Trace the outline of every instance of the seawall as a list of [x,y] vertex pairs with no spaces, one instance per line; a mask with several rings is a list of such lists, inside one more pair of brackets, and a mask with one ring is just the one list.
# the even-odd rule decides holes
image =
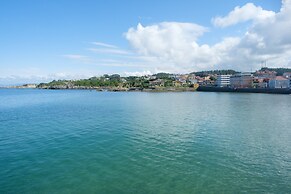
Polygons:
[[230,92],[247,93],[261,93],[278,94],[291,94],[291,89],[280,88],[276,89],[264,88],[237,88],[219,87],[201,86],[200,85],[197,89],[197,91],[208,92]]

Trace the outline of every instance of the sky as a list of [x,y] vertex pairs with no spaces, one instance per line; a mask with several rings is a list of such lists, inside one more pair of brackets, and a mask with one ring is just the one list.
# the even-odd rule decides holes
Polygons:
[[239,71],[253,71],[262,67],[262,61],[266,61],[268,67],[291,67],[291,0],[235,0],[231,1],[225,0],[216,1],[212,0],[197,1],[189,0],[149,0],[143,1],[127,0],[10,0],[8,1],[0,1],[0,85],[22,83],[33,83],[46,82],[56,79],[76,79],[116,73],[126,76],[151,74],[159,72],[180,73],[186,73],[203,70],[224,69],[233,69]]

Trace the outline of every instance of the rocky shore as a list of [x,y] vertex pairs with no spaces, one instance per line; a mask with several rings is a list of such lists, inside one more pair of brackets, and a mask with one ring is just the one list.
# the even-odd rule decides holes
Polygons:
[[196,91],[196,88],[186,87],[152,87],[148,88],[132,87],[128,88],[124,87],[102,87],[82,86],[76,86],[60,85],[56,85],[54,86],[39,86],[36,88],[41,89],[60,90],[92,90],[101,91],[120,92],[131,92],[135,91],[148,92],[179,92],[192,91]]

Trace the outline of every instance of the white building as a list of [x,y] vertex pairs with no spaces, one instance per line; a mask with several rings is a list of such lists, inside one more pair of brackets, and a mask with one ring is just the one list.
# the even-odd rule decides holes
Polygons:
[[230,75],[219,75],[217,76],[216,85],[219,87],[225,87],[229,86],[230,82]]
[[192,84],[197,84],[198,82],[198,80],[194,78],[190,78],[190,80],[188,77],[188,81]]
[[276,76],[276,78],[269,80],[269,88],[290,88],[290,80],[285,78],[282,76]]

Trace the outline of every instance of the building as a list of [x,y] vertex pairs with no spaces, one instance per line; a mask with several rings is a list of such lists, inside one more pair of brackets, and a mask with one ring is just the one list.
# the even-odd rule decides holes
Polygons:
[[192,84],[197,84],[198,82],[198,80],[194,78],[195,79],[191,78],[189,80],[189,77],[187,81],[191,83]]
[[260,79],[272,79],[276,77],[277,73],[276,71],[272,71],[267,69],[265,70],[260,70],[255,72],[255,75]]
[[176,80],[172,82],[174,87],[180,87],[184,84],[183,83],[177,80]]
[[291,88],[291,72],[286,72],[283,74],[283,78],[284,77],[289,80],[289,88]]
[[253,75],[250,73],[244,72],[246,73],[239,73],[234,75],[230,77],[230,86],[233,88],[252,88],[253,86]]
[[282,76],[276,76],[276,78],[269,80],[269,88],[290,88],[290,80]]
[[195,74],[189,74],[187,78],[187,81],[191,83],[189,84],[197,84],[198,83],[198,79],[197,81]]
[[165,81],[162,79],[155,79],[157,80],[149,81],[149,85],[151,86],[155,86],[164,87]]
[[226,87],[230,85],[230,75],[219,75],[217,76],[216,85],[219,87]]
[[291,79],[291,72],[286,72],[283,74],[283,78],[284,77],[288,79]]
[[268,87],[268,83],[267,79],[257,78],[259,77],[254,77],[253,80],[253,87],[256,88],[267,88]]

